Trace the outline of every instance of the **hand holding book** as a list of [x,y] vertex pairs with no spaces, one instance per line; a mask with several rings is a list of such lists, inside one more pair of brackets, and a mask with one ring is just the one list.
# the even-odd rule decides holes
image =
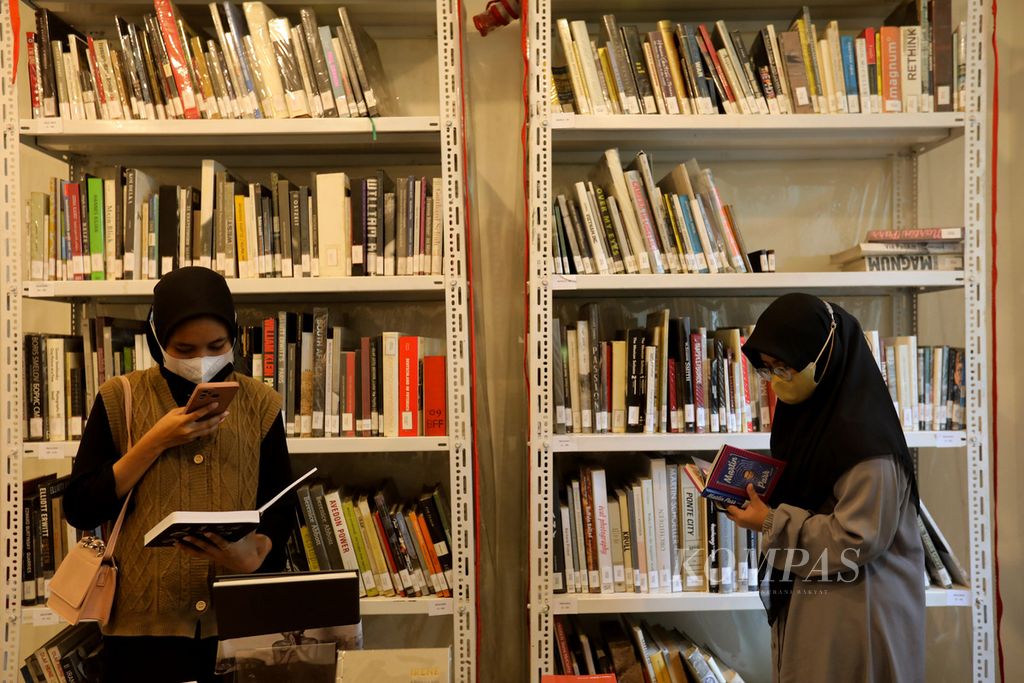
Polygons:
[[746,490],[749,500],[742,508],[732,504],[725,510],[732,521],[741,527],[755,531],[760,531],[771,509],[759,496],[753,484],[748,484]]

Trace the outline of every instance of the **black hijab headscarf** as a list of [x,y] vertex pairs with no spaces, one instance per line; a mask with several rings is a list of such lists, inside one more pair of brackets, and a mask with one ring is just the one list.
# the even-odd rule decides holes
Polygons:
[[[912,502],[918,506],[918,492],[912,459],[892,400],[857,319],[834,303],[830,304],[836,325],[830,359],[828,347],[817,361],[817,388],[807,400],[795,406],[778,401],[771,430],[771,449],[773,456],[788,463],[770,501],[772,505],[787,504],[816,512],[829,498],[839,477],[858,463],[877,458],[893,458],[905,472],[910,485]],[[798,372],[815,359],[828,337],[831,320],[824,301],[808,294],[794,293],[780,297],[765,309],[742,351],[757,369],[765,366],[760,354],[771,355]],[[763,594],[770,624],[785,609],[791,594],[791,582],[781,582],[779,570],[772,570],[768,597]]]
[[212,270],[201,267],[184,267],[172,271],[163,276],[155,286],[151,313],[152,327],[147,326],[147,341],[153,359],[160,365],[164,364],[161,346],[165,346],[175,328],[188,320],[199,317],[214,317],[225,324],[233,344],[237,336],[236,314],[232,295],[224,277]]

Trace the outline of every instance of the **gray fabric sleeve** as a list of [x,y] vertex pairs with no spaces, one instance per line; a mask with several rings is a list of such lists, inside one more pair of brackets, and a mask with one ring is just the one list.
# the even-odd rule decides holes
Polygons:
[[854,573],[856,568],[871,562],[889,547],[898,528],[906,485],[893,460],[886,457],[863,461],[849,470],[838,480],[833,489],[836,505],[830,514],[818,514],[786,504],[777,506],[771,519],[771,527],[765,538],[765,547],[769,550],[768,559],[776,569],[785,570],[788,566],[793,575],[802,578],[817,578]]

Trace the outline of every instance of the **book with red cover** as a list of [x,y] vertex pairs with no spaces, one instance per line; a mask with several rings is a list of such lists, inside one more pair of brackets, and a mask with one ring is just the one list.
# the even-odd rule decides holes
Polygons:
[[342,408],[343,416],[343,436],[356,436],[355,424],[357,407],[356,392],[356,352],[343,352],[342,356],[343,368],[343,380],[346,384],[345,391],[345,404]]
[[268,317],[263,320],[263,374],[264,382],[270,386],[276,388],[276,341],[277,337],[276,332],[276,318],[272,317]]
[[753,484],[759,496],[768,501],[787,463],[766,455],[724,444],[719,450],[710,466],[706,468],[695,463],[685,465],[684,469],[703,497],[723,506],[744,504],[748,499],[746,488],[748,484]]
[[360,390],[360,412],[357,433],[362,436],[371,436],[373,432],[372,424],[371,377],[371,370],[370,366],[371,360],[371,339],[367,337],[361,337],[358,357],[360,372],[359,380]]
[[399,426],[398,436],[419,436],[419,423],[420,419],[418,402],[419,388],[419,353],[420,339],[415,336],[402,336],[399,340],[399,352],[398,356],[399,366],[398,388],[399,410]]
[[553,675],[547,674],[542,676],[542,683],[616,683],[616,676],[612,674],[578,675]]
[[65,183],[64,190],[68,205],[68,229],[70,236],[73,276],[74,280],[84,280],[84,249],[81,206],[79,183]]
[[185,51],[182,45],[177,23],[176,11],[170,0],[154,0],[155,11],[163,41],[181,100],[185,119],[199,119],[200,115],[188,64],[185,59]]
[[447,434],[446,377],[445,356],[426,356],[423,360],[423,423],[425,436],[443,436]]
[[882,89],[881,95],[883,113],[898,113],[903,111],[902,98],[902,83],[901,38],[900,27],[884,26],[879,30],[881,47],[879,66],[883,74],[881,79]]

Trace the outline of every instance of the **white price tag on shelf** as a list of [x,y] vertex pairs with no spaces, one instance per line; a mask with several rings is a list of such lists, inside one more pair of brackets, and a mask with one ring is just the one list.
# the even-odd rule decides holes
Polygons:
[[575,614],[578,610],[578,603],[576,598],[560,597],[562,598],[557,598],[552,601],[552,613],[557,614]]
[[574,127],[575,118],[575,114],[564,112],[552,114],[550,118],[551,126],[564,128],[569,127]]
[[37,119],[33,120],[32,124],[25,128],[26,132],[38,134],[58,134],[63,133],[63,120],[58,117],[46,117],[48,118]]
[[428,616],[441,616],[453,614],[453,600],[446,598],[444,599],[437,599],[430,602],[427,612]]
[[935,446],[939,448],[946,448],[963,446],[965,442],[965,434],[958,432],[938,432],[936,435]]
[[552,288],[557,289],[576,289],[577,283],[577,275],[552,274],[550,277]]
[[948,601],[948,605],[953,606],[970,606],[970,591],[966,590],[953,590],[949,592]]
[[43,626],[56,625],[60,623],[58,615],[54,612],[46,608],[41,608],[33,611],[31,618],[33,624],[37,626]]
[[46,297],[52,297],[54,294],[54,282],[44,281],[42,282],[30,282],[25,285],[24,294],[29,297],[39,298]]
[[551,450],[554,452],[567,452],[576,450],[576,441],[574,437],[568,436],[556,436],[552,438],[551,445]]
[[63,459],[67,453],[63,443],[56,443],[43,443],[35,445],[32,448],[37,458],[42,460]]

